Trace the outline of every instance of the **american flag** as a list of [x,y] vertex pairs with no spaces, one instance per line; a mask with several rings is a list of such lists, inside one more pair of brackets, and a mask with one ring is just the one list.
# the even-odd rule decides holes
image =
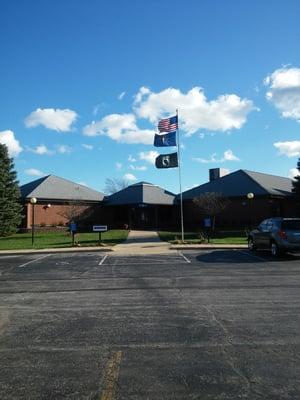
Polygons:
[[176,114],[175,116],[168,118],[160,120],[158,124],[158,128],[159,132],[170,132],[174,131],[178,129],[178,118]]

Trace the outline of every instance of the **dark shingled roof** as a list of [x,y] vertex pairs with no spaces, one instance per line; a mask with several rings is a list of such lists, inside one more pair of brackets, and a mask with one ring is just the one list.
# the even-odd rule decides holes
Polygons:
[[153,204],[170,205],[174,204],[175,196],[174,194],[163,189],[157,186],[150,183],[144,182],[141,182],[131,185],[124,189],[111,195],[106,198],[107,202],[106,204],[111,205],[141,204]]
[[24,200],[33,197],[43,200],[52,200],[75,201],[91,201],[93,202],[102,201],[104,197],[103,193],[96,191],[87,187],[53,175],[49,175],[31,182],[20,187],[21,193],[21,198]]
[[291,195],[292,189],[292,179],[272,175],[261,173],[245,170],[238,170],[215,180],[196,187],[192,189],[188,190],[183,193],[183,199],[188,200],[198,196],[206,192],[216,192],[221,193],[226,197],[234,197],[245,196],[250,192],[257,196],[268,195],[287,196]]

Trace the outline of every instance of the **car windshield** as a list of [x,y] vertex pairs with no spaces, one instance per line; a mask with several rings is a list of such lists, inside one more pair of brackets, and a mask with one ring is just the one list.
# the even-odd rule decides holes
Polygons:
[[298,220],[287,220],[282,222],[282,229],[291,230],[299,230],[300,232],[300,219]]

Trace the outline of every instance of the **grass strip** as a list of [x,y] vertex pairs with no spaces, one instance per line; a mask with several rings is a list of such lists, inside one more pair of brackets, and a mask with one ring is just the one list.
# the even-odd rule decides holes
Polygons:
[[[31,244],[31,233],[19,233],[4,237],[0,237],[0,250],[26,249],[61,248],[65,248],[72,247],[72,235],[68,232],[65,231],[61,232],[35,232],[34,237],[34,245]],[[101,233],[101,241],[103,245],[109,246],[113,246],[126,240],[129,231],[123,230],[109,230],[109,231]],[[99,246],[98,242],[99,234],[91,232],[92,233],[78,233],[76,236],[76,240],[81,247],[92,246]]]
[[[237,231],[233,232],[232,230],[228,232],[219,232],[215,234],[215,236],[210,238],[209,243],[214,244],[247,244],[247,237],[245,233]],[[190,244],[204,244],[208,243],[207,239],[204,237],[202,232],[185,232],[184,236],[185,240],[184,239],[185,243]],[[178,244],[181,240],[181,232],[163,231],[158,232],[161,240],[166,241],[173,244]]]

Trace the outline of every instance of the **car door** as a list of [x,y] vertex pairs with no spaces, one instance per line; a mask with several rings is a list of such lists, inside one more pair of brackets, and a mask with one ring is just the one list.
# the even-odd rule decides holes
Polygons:
[[254,238],[254,243],[256,247],[261,248],[265,248],[266,246],[268,232],[267,223],[268,225],[268,220],[264,220],[258,227],[258,228],[255,232]]
[[270,244],[272,237],[272,232],[274,228],[274,222],[270,219],[271,220],[267,220],[266,224],[262,237],[262,247],[265,248],[270,248]]

